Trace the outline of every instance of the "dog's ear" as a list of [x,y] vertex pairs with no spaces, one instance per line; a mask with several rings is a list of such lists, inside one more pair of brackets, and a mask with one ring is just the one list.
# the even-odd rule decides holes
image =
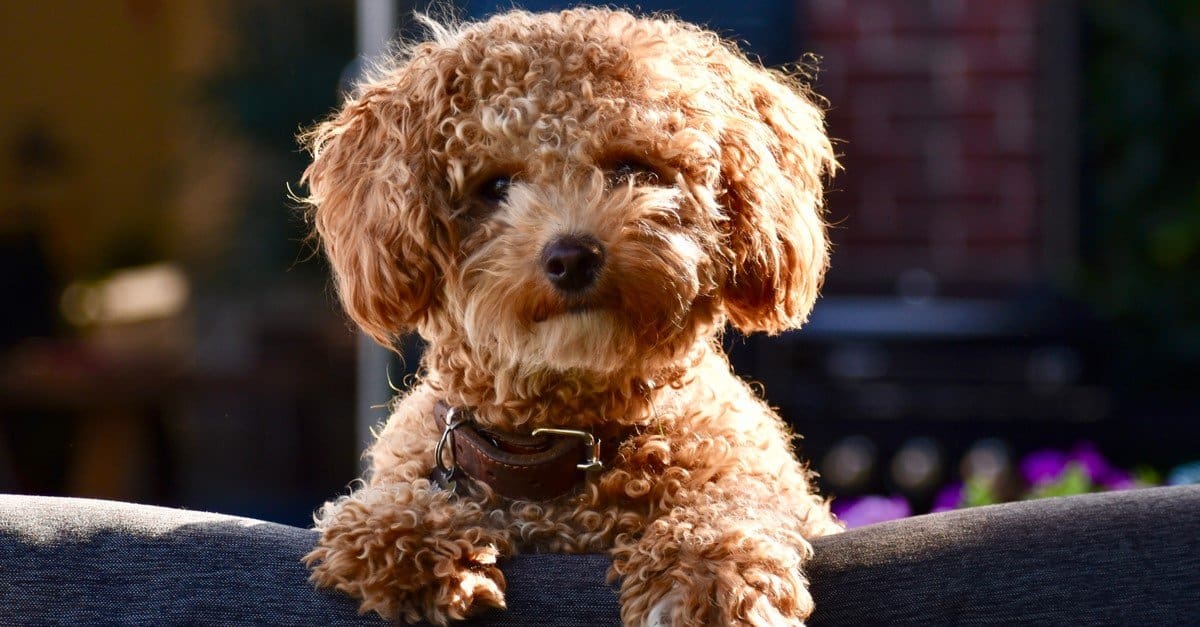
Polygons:
[[432,193],[422,183],[418,170],[424,155],[413,147],[415,125],[412,103],[401,103],[397,84],[383,81],[367,85],[332,117],[301,137],[314,158],[301,179],[308,184],[309,195],[302,199],[309,207],[317,235],[333,268],[337,289],[345,310],[362,329],[381,344],[392,349],[395,339],[414,328],[437,299],[436,286],[450,249],[446,223],[431,211]]
[[806,88],[780,72],[760,69],[739,59],[730,69],[729,95],[732,107],[720,132],[723,196],[720,200],[728,212],[728,251],[733,265],[724,289],[724,302],[731,324],[745,332],[763,331],[772,334],[800,326],[806,320],[817,297],[828,264],[829,250],[823,217],[823,181],[838,166],[825,130],[823,114]]

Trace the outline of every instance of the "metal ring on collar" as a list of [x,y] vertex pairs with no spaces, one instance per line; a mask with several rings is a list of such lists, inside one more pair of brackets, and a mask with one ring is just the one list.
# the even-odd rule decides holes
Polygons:
[[446,425],[440,438],[435,448],[435,463],[438,469],[446,479],[452,478],[457,470],[456,461],[453,446],[449,447],[450,464],[447,466],[443,461],[443,451],[446,450],[446,445],[449,441],[453,431],[459,427],[469,422],[469,415],[459,416],[467,412],[460,412],[459,408],[453,407],[448,410],[445,419]]

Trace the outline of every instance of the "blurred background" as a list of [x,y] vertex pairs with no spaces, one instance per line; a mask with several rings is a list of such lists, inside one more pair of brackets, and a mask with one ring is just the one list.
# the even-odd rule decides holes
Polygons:
[[[828,195],[835,255],[823,298],[806,329],[776,338],[727,338],[734,363],[806,438],[798,445],[842,503],[877,494],[907,513],[952,506],[1021,497],[1049,476],[1053,489],[1080,490],[1194,480],[1200,443],[1200,4],[1187,0],[1148,2],[1006,0],[745,0],[638,4],[716,28],[770,65],[796,64],[807,53],[819,54],[817,91],[829,99],[829,127],[845,167]],[[334,107],[361,50],[378,50],[379,37],[411,30],[412,2],[289,0],[51,0],[0,3],[0,298],[0,492],[88,496],[214,510],[304,525],[320,502],[344,491],[358,471],[362,422],[384,417],[376,405],[418,360],[412,345],[403,363],[366,351],[337,306],[325,262],[306,238],[308,228],[290,198],[306,162],[294,136]],[[500,3],[450,2],[459,15],[484,16]],[[529,8],[560,8],[563,3],[528,2]]]

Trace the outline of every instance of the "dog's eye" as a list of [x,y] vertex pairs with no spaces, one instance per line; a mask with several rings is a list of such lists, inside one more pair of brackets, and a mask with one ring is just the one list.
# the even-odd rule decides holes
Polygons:
[[501,175],[489,179],[485,181],[479,186],[478,191],[479,195],[486,200],[495,203],[502,202],[507,196],[512,184],[512,178],[507,175]]
[[661,178],[656,168],[642,161],[635,159],[623,159],[614,163],[609,169],[609,176],[612,183],[617,183],[632,180],[644,181],[651,184],[657,184]]

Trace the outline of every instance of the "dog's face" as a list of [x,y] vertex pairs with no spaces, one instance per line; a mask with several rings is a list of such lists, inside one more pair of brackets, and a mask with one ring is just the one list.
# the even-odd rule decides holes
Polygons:
[[799,325],[809,312],[828,260],[821,210],[823,176],[835,166],[819,110],[787,79],[753,65],[710,34],[676,22],[637,19],[623,12],[581,10],[543,15],[512,13],[438,35],[361,87],[356,97],[310,135],[314,161],[306,174],[317,227],[335,271],[344,305],[359,325],[385,345],[414,327],[433,343],[458,342],[477,360],[523,371],[581,369],[605,374],[676,356],[729,319],[742,330],[776,332]]

